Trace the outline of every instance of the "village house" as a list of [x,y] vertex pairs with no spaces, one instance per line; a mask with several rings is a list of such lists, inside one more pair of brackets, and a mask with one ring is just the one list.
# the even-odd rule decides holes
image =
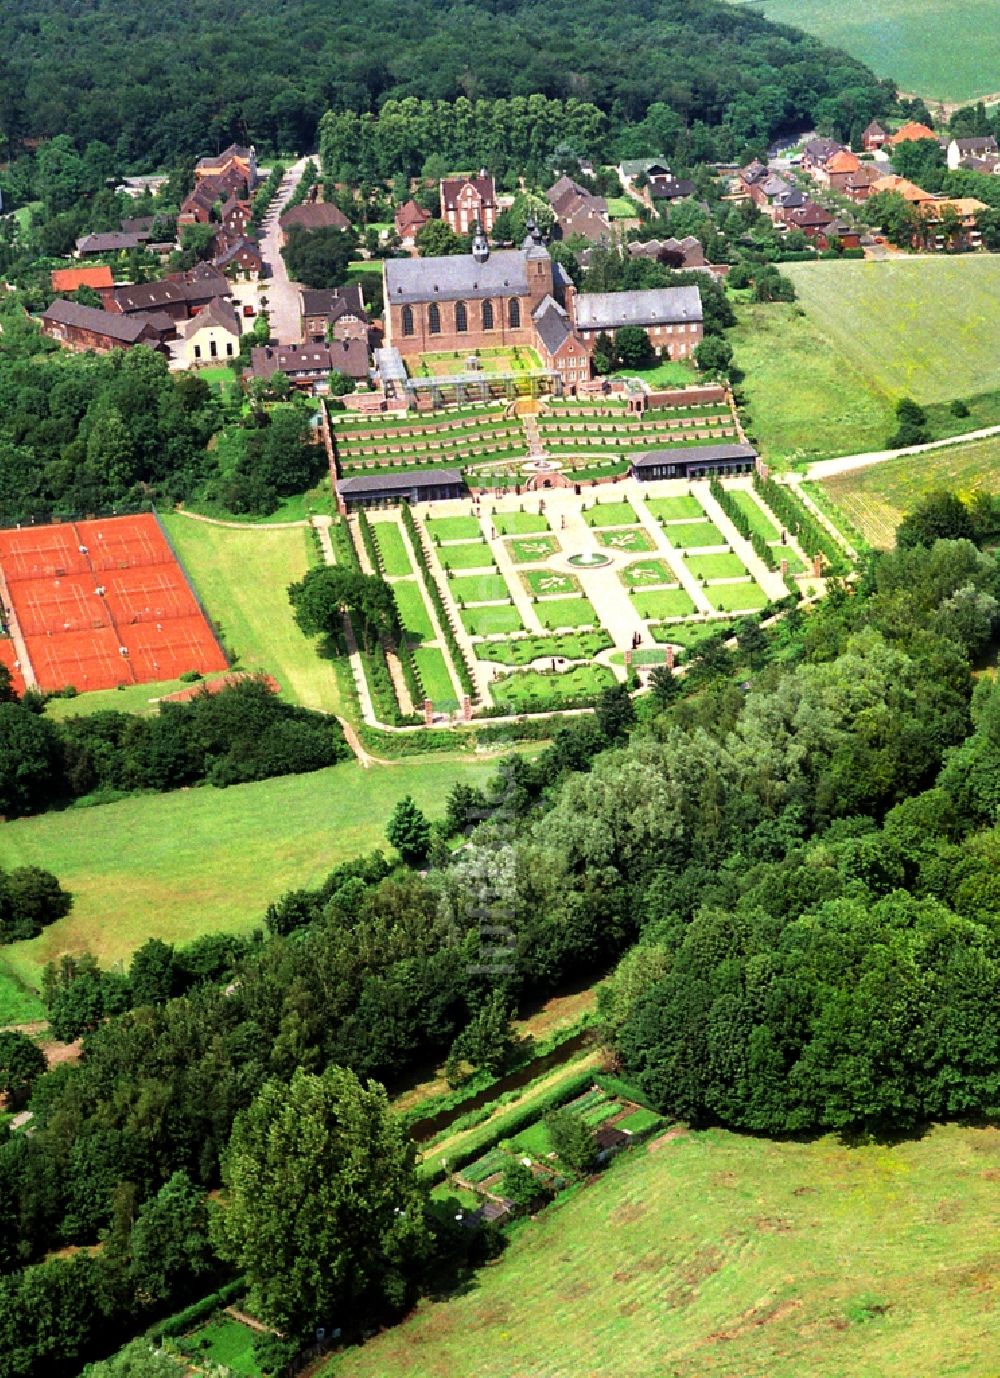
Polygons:
[[628,244],[627,251],[630,257],[646,258],[677,270],[690,270],[708,267],[700,240],[690,235],[680,239],[670,237],[664,240],[653,239],[643,242],[634,241]]
[[128,317],[59,298],[52,302],[40,318],[40,326],[43,334],[75,352],[93,352],[105,355],[115,349],[130,349],[139,345],[145,345],[159,352],[165,352],[162,332],[149,317],[138,315]]
[[609,245],[613,238],[606,199],[592,194],[568,177],[563,175],[545,194],[553,211],[560,238],[567,240],[574,238],[584,238],[592,244]]
[[348,231],[352,228],[349,218],[333,203],[305,200],[282,215],[279,221],[282,245],[287,244],[289,235],[294,228],[309,232],[328,229]]
[[887,131],[876,120],[872,120],[862,133],[862,144],[865,151],[874,152],[881,149],[887,141],[889,136]]
[[77,239],[75,245],[75,257],[103,254],[111,254],[136,250],[144,246],[149,237],[120,231],[110,231],[89,234]]
[[215,239],[215,252],[212,259],[212,266],[231,277],[253,282],[257,281],[264,273],[264,262],[258,241],[254,238],[239,234],[231,237],[221,228]]
[[432,218],[429,212],[411,198],[397,209],[394,216],[394,227],[402,246],[409,249],[414,247],[417,235],[424,225]]
[[203,264],[184,273],[171,274],[159,281],[142,284],[128,284],[115,288],[110,309],[124,314],[163,313],[178,323],[195,315],[215,298],[229,295],[230,285],[225,276],[209,265]]
[[365,309],[361,284],[356,283],[333,289],[301,289],[301,312],[303,340],[310,343],[325,343],[329,338],[340,339],[356,338],[368,342],[369,318]]
[[658,176],[650,174],[647,189],[647,202],[654,208],[659,208],[657,202],[670,204],[693,197],[696,190],[695,183],[689,179],[678,179],[669,174]]
[[953,171],[961,167],[966,160],[987,161],[995,162],[999,151],[996,139],[992,136],[953,138],[945,144],[947,167]]
[[181,325],[178,332],[181,341],[178,356],[183,366],[190,369],[222,360],[231,360],[238,355],[241,330],[240,320],[233,305],[223,298],[214,298],[197,315]]
[[52,290],[57,293],[69,295],[86,286],[98,293],[105,309],[113,298],[113,275],[109,265],[96,265],[77,268],[56,269],[52,271],[50,279]]
[[660,157],[641,159],[623,160],[616,168],[625,193],[641,198],[642,188],[636,186],[637,180],[645,185],[651,178],[664,179],[671,177],[671,170],[666,160]]
[[232,144],[215,157],[204,157],[197,162],[194,172],[196,181],[215,180],[235,171],[251,192],[255,189],[258,181],[258,171],[255,149],[252,145],[248,147]]
[[975,198],[953,198],[941,197],[920,205],[920,211],[927,226],[924,237],[924,246],[933,250],[958,249],[976,250],[982,247],[982,238],[978,226],[978,216],[988,209],[985,203]]
[[796,228],[800,230],[810,239],[814,239],[826,230],[835,218],[824,208],[813,202],[807,200],[806,205],[789,210],[782,218],[789,229]]
[[612,334],[623,326],[637,326],[645,329],[657,355],[674,359],[691,358],[703,337],[703,319],[701,298],[697,286],[684,286],[671,288],[607,293],[579,293],[573,303],[573,318],[578,335],[591,347],[601,333]]
[[327,392],[329,375],[334,372],[346,375],[358,383],[367,383],[370,373],[368,348],[364,341],[355,338],[335,341],[328,344],[306,343],[281,346],[259,346],[251,351],[250,367],[244,372],[244,378],[268,379],[279,372],[287,376],[293,387],[314,394]]
[[934,131],[924,124],[917,122],[910,122],[904,125],[886,140],[889,146],[893,147],[903,143],[929,139],[937,140],[937,136]]
[[493,229],[498,211],[494,178],[482,169],[477,176],[465,178],[444,178],[440,185],[440,205],[441,217],[457,235],[466,236],[478,225],[484,233],[489,234]]
[[824,137],[818,137],[809,141],[804,145],[801,158],[801,167],[808,172],[812,172],[826,164],[835,154],[843,150],[843,145],[832,139]]
[[934,195],[926,191],[907,179],[894,175],[886,175],[878,179],[874,184],[872,189],[874,194],[886,192],[892,192],[898,194],[911,204],[919,206],[935,201]]
[[251,218],[252,210],[250,202],[239,199],[235,194],[231,194],[221,208],[220,217],[222,226],[230,236],[241,236],[247,233]]

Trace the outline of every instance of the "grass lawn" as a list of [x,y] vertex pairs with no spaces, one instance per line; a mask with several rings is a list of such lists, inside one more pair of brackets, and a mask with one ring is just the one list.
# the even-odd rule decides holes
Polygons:
[[601,528],[638,525],[640,520],[629,501],[599,503],[582,513],[588,526]]
[[512,560],[517,564],[532,563],[545,560],[560,549],[558,540],[553,535],[542,535],[532,539],[517,539],[509,541],[509,548]]
[[533,701],[542,704],[549,700],[562,698],[571,700],[595,696],[616,682],[614,674],[608,667],[599,665],[582,665],[561,673],[522,671],[492,683],[491,692],[496,704],[517,712],[531,708]]
[[613,219],[636,218],[639,214],[639,210],[636,204],[627,197],[607,197],[607,209],[609,218]]
[[471,516],[453,516],[449,517],[427,518],[424,524],[433,542],[482,540],[482,530],[479,520]]
[[682,495],[645,499],[645,505],[653,516],[660,522],[699,520],[705,516],[704,510],[698,498],[692,494],[680,494]]
[[[789,467],[795,463],[882,448],[895,425],[891,399],[875,390],[863,372],[857,350],[842,351],[820,336],[813,320],[802,313],[798,304],[773,303],[764,305],[740,304],[736,309],[738,324],[727,336],[734,348],[735,363],[744,376],[741,387],[747,395],[752,418],[749,428],[764,459]],[[928,267],[933,260],[925,258],[919,262]],[[783,270],[798,265],[781,265]]]
[[875,390],[894,400],[906,394],[923,403],[939,402],[1000,387],[1000,259],[989,254],[865,261],[802,263],[782,265],[795,284],[798,300],[823,339],[829,341],[836,354],[856,362]]
[[571,575],[544,569],[525,571],[521,576],[530,593],[542,597],[580,593],[580,583]]
[[437,1185],[430,1193],[431,1202],[455,1202],[464,1209],[471,1210],[477,1210],[483,1203],[483,1198],[476,1193],[465,1188],[446,1181]]
[[475,603],[484,603],[505,601],[511,596],[505,578],[500,574],[481,574],[454,578],[449,581],[449,590],[452,597],[456,602]]
[[695,612],[695,606],[690,596],[684,589],[653,590],[632,595],[632,602],[641,618],[648,621],[660,621],[670,618],[688,616]]
[[[189,691],[193,686],[178,679],[174,680],[124,686],[115,689],[94,691],[71,698],[54,698],[49,700],[46,707],[46,715],[56,720],[72,716],[83,716],[107,710],[140,714],[151,714],[159,711],[156,699],[180,691]],[[205,676],[206,681],[218,679],[228,672]]]
[[642,528],[634,530],[610,530],[606,531],[598,530],[596,534],[598,543],[604,547],[636,553],[653,551],[656,547],[650,536]]
[[536,1159],[541,1159],[547,1156],[553,1149],[547,1125],[541,1120],[519,1133],[511,1142],[511,1147],[518,1156],[530,1156]]
[[603,628],[597,631],[573,632],[555,636],[530,636],[478,643],[476,647],[477,658],[511,666],[524,666],[536,659],[548,657],[587,661],[614,644]]
[[401,623],[408,636],[417,641],[433,639],[434,631],[425,602],[417,582],[412,580],[404,580],[393,584],[392,589],[399,613]]
[[848,52],[885,77],[891,77],[902,90],[931,100],[966,103],[995,93],[1000,86],[996,75],[1000,67],[1000,37],[993,0],[963,0],[958,6],[950,0],[885,0],[876,8],[857,0],[812,0],[805,6],[798,0],[763,0],[753,6],[771,20],[796,26]]
[[303,706],[337,712],[342,706],[332,665],[318,656],[313,639],[305,637],[294,621],[287,594],[287,585],[301,578],[312,564],[311,533],[306,529],[223,528],[169,513],[162,520],[211,618],[220,625],[225,645],[238,657],[238,668],[269,671],[278,681],[285,696]]
[[517,511],[502,513],[494,512],[489,519],[501,536],[518,536],[549,531],[549,522],[543,514]]
[[4,958],[0,954],[0,1028],[13,1024],[19,1024],[47,1019],[46,1007],[36,994],[27,987],[23,983],[6,964]]
[[644,1108],[639,1108],[624,1119],[616,1121],[615,1128],[635,1134],[641,1133],[663,1122],[662,1117],[651,1111]]
[[623,370],[616,377],[637,377],[644,380],[652,386],[664,385],[669,386],[682,386],[697,382],[697,373],[693,365],[667,360],[647,368]]
[[475,636],[484,636],[522,631],[523,625],[520,615],[515,607],[507,604],[500,604],[460,610],[460,617],[469,634]]
[[458,705],[458,701],[443,653],[438,647],[415,647],[414,658],[425,696],[431,699],[436,709],[447,710]]
[[438,556],[444,568],[453,570],[470,569],[489,569],[493,563],[493,555],[487,543],[481,539],[443,546],[437,549]]
[[714,523],[706,520],[697,522],[673,524],[663,529],[666,537],[672,546],[683,550],[717,546],[724,546],[728,544],[722,533]]
[[754,580],[745,583],[709,585],[705,589],[706,596],[715,610],[722,612],[742,612],[757,611],[766,606],[768,599],[762,588]]
[[729,496],[738,510],[746,516],[752,532],[756,532],[767,542],[779,541],[781,533],[779,527],[763,509],[751,493],[745,490],[735,489],[730,491]]
[[388,577],[406,576],[414,572],[398,524],[393,520],[372,522],[372,528],[382,560],[384,573]]
[[735,624],[728,619],[713,620],[653,627],[653,639],[659,644],[672,644],[687,650],[694,649],[702,641],[720,635],[729,638],[733,633]]
[[228,1316],[218,1315],[189,1336],[200,1346],[205,1340],[209,1343],[199,1353],[199,1361],[208,1360],[215,1364],[222,1365],[240,1378],[260,1378],[261,1371],[253,1356],[253,1342],[256,1334],[250,1327]]
[[687,565],[694,577],[699,580],[705,579],[710,580],[743,578],[749,573],[737,554],[727,553],[685,556]]
[[494,374],[511,374],[541,370],[541,362],[536,352],[528,346],[506,348],[502,347],[462,351],[430,352],[417,356],[407,356],[406,363],[412,377],[447,376],[469,373],[468,361],[472,355],[476,357],[479,372],[485,375]]
[[775,543],[772,548],[775,559],[779,566],[782,559],[787,561],[788,573],[794,575],[805,572],[806,566],[804,562],[790,546],[783,546],[779,543]]
[[676,584],[677,580],[676,575],[665,560],[659,559],[636,560],[619,570],[619,578],[626,587],[630,587],[666,584]]
[[481,786],[494,769],[490,763],[434,754],[364,771],[352,761],[322,771],[222,789],[203,788],[140,796],[112,804],[41,815],[0,824],[0,868],[34,865],[53,870],[75,897],[73,912],[32,941],[3,948],[3,957],[20,977],[36,983],[44,963],[64,952],[91,950],[104,966],[125,958],[151,936],[184,944],[209,931],[242,931],[260,924],[266,904],[288,889],[318,884],[336,864],[385,844],[384,825],[398,799],[410,792],[420,808],[440,816],[448,790],[458,780]]
[[584,626],[594,626],[598,624],[598,618],[589,600],[583,597],[545,600],[536,605],[535,610],[542,625],[550,630],[569,629]]
[[996,1129],[944,1126],[898,1144],[848,1147],[831,1136],[804,1142],[776,1142],[714,1129],[683,1134],[654,1151],[632,1149],[594,1183],[516,1232],[504,1254],[450,1298],[422,1301],[407,1320],[328,1362],[320,1378],[511,1377],[577,1378],[581,1375],[704,1378],[908,1378],[921,1373],[943,1378],[984,1378],[996,1368],[995,1281],[1000,1202],[994,1180],[1000,1140]]
[[902,457],[822,481],[820,489],[871,544],[880,548],[891,547],[895,539],[895,527],[925,492],[950,487],[965,497],[977,492],[1000,492],[1000,439],[995,437],[924,453],[916,464],[913,457]]

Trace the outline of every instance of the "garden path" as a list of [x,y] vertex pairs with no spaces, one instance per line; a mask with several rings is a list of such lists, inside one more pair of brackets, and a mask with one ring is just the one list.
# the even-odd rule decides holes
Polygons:
[[704,590],[695,578],[683,558],[682,553],[670,544],[662,528],[649,511],[642,496],[637,491],[632,494],[631,500],[645,528],[655,541],[657,549],[654,554],[665,559],[674,573],[681,586],[693,600],[699,613],[707,615],[713,612]]

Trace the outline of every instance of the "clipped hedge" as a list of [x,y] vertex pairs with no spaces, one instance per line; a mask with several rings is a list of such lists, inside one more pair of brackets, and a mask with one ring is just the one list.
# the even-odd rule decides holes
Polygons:
[[753,479],[754,487],[781,522],[795,535],[806,554],[811,557],[821,554],[826,558],[829,574],[845,573],[847,567],[842,551],[835,541],[787,486],[779,484],[773,479],[764,479],[755,474]]
[[463,690],[475,700],[478,696],[475,681],[467,661],[454,633],[442,595],[430,568],[422,538],[408,503],[401,504],[401,516],[410,538],[421,576],[433,602],[446,644]]
[[147,1337],[159,1344],[164,1338],[181,1336],[245,1294],[247,1290],[246,1279],[239,1277],[177,1313],[158,1322],[146,1332]]

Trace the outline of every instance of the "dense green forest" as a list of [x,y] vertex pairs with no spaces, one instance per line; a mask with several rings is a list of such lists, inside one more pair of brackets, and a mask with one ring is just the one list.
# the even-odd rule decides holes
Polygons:
[[83,0],[69,7],[57,0],[25,0],[0,14],[0,132],[10,144],[68,133],[81,149],[94,140],[108,144],[121,165],[172,165],[181,157],[216,151],[235,138],[275,150],[309,148],[324,110],[373,112],[390,99],[481,100],[537,95],[590,103],[603,112],[611,140],[656,102],[665,103],[680,125],[725,128],[738,144],[809,123],[848,128],[883,111],[894,92],[860,63],[799,32],[712,0],[645,0],[625,7],[607,0],[469,0],[445,6],[430,0],[370,0],[359,6],[339,0],[290,0],[280,7],[247,5],[244,0],[172,0],[147,8],[121,0]]
[[[48,974],[45,992],[59,1037],[85,1036],[83,1062],[31,1078],[35,1131],[0,1144],[0,1378],[73,1373],[77,1362],[228,1275],[222,1259],[242,1256],[209,1230],[203,1193],[238,1176],[233,1163],[249,1151],[247,1134],[284,1103],[269,1085],[338,1066],[393,1087],[497,1023],[494,1017],[620,965],[601,998],[605,1040],[655,1103],[687,1119],[767,1131],[900,1132],[933,1118],[992,1115],[1000,1106],[996,985],[1000,971],[1000,896],[997,885],[1000,688],[972,672],[1000,626],[1000,560],[976,544],[996,539],[997,510],[936,501],[907,525],[900,550],[871,558],[857,586],[837,588],[808,615],[793,607],[769,630],[742,623],[734,648],[717,638],[694,654],[683,688],[661,676],[638,721],[625,691],[609,689],[595,713],[561,729],[537,759],[510,758],[486,794],[456,786],[445,828],[466,846],[432,845],[426,874],[378,855],[339,867],[319,889],[284,895],[246,939],[205,938],[187,950],[147,942],[125,974],[69,961]],[[439,1246],[421,1232],[417,1256],[396,1275],[374,1273],[351,1318],[361,1328],[408,1301]],[[53,1247],[100,1241],[101,1252],[45,1261]],[[399,1190],[412,1200],[405,1161],[397,1159]],[[376,1100],[357,1115],[385,1121]],[[303,1098],[327,1093],[299,1080]],[[497,1051],[486,1038],[477,1066]]]

